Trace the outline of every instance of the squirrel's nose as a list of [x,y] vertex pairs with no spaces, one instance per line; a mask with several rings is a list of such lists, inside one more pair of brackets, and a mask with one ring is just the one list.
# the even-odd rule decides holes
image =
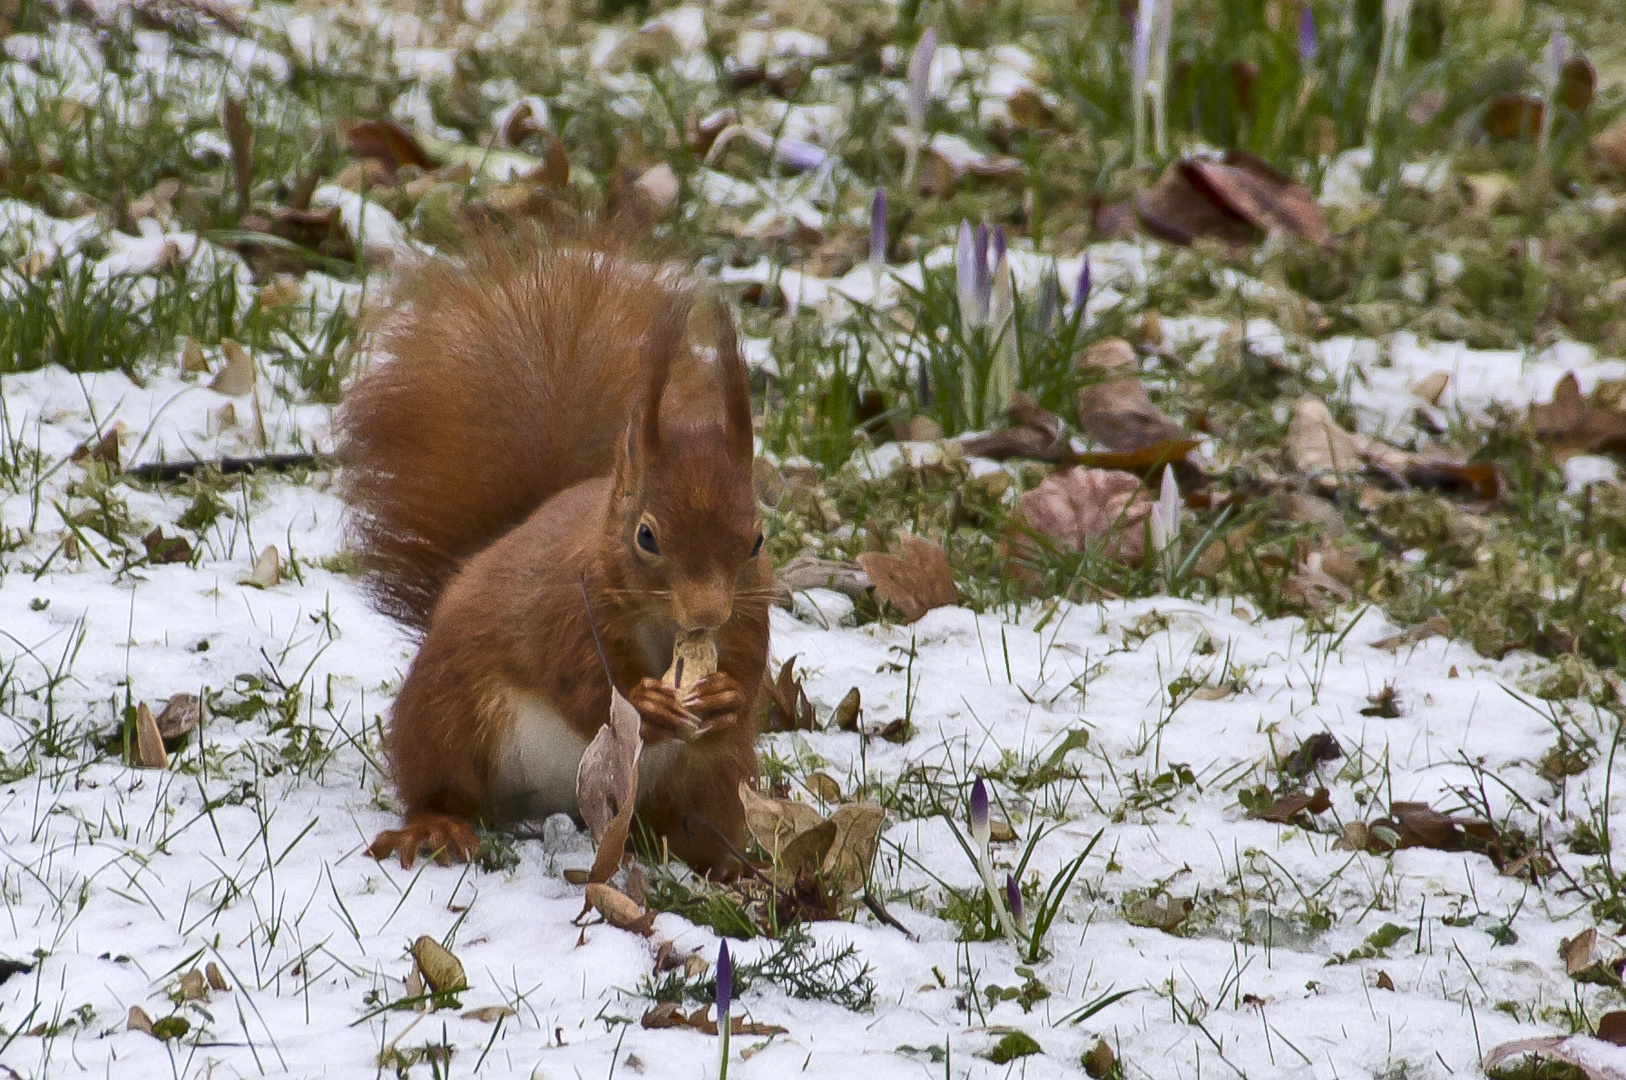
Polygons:
[[727,584],[717,583],[691,587],[677,591],[676,617],[681,629],[687,631],[715,631],[727,621],[731,614],[732,604],[732,590]]

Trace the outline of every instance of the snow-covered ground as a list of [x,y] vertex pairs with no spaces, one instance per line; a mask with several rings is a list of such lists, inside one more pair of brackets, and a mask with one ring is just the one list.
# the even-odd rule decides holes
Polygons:
[[[870,727],[909,713],[916,734],[901,746],[837,731],[765,737],[763,746],[801,775],[821,767],[851,792],[860,773],[884,784],[948,781],[961,801],[974,774],[1016,775],[1082,727],[1090,742],[1064,756],[1071,779],[1029,793],[993,785],[1018,834],[1061,821],[1039,844],[1028,871],[1044,881],[1102,830],[1032,973],[1052,994],[1025,1013],[1017,1001],[970,1004],[971,987],[1022,985],[1017,952],[1004,942],[960,944],[958,927],[937,915],[948,886],[973,887],[976,872],[940,818],[889,820],[876,885],[915,940],[870,918],[815,926],[818,940],[854,943],[876,982],[873,1012],[859,1013],[758,988],[742,1002],[752,1018],[788,1029],[774,1039],[736,1039],[735,1076],[938,1075],[924,1048],[949,1046],[955,1075],[1003,1075],[1007,1068],[976,1058],[1008,1026],[1033,1034],[1045,1052],[1022,1060],[1027,1076],[1076,1075],[1080,1053],[1105,1036],[1132,1075],[1196,1077],[1200,1068],[1258,1076],[1450,1075],[1505,1039],[1546,1031],[1573,994],[1557,945],[1590,925],[1583,903],[1498,873],[1485,856],[1414,849],[1384,857],[1333,849],[1342,823],[1381,817],[1392,800],[1459,806],[1452,788],[1483,789],[1499,818],[1517,796],[1548,815],[1604,798],[1606,758],[1556,791],[1534,762],[1555,740],[1554,718],[1608,742],[1606,716],[1530,698],[1542,667],[1521,654],[1494,663],[1437,637],[1394,653],[1368,644],[1393,630],[1372,613],[1335,635],[1309,635],[1297,620],[1261,621],[1240,605],[1161,600],[1033,608],[1012,619],[941,608],[913,626],[839,626],[842,600],[816,596],[823,618],[775,612],[773,655],[797,657],[822,716],[857,685]],[[710,1037],[638,1026],[655,943],[603,924],[577,930],[582,894],[561,872],[590,861],[588,839],[556,818],[506,872],[375,863],[361,849],[391,818],[377,730],[411,652],[409,640],[365,604],[355,580],[316,565],[342,547],[341,506],[320,473],[308,484],[258,479],[208,536],[201,565],[151,566],[120,575],[85,554],[30,572],[61,534],[50,506],[0,582],[0,660],[8,722],[0,737],[8,777],[0,807],[6,905],[0,956],[36,964],[0,989],[6,1064],[21,1074],[361,1076],[385,1046],[448,1042],[454,1075],[609,1075],[702,1076],[714,1067]],[[101,419],[122,416],[138,441],[175,388],[41,372],[1,382],[11,423],[58,460]],[[245,720],[217,713],[169,771],[134,770],[72,741],[76,732],[112,730],[127,699],[155,704],[183,691],[213,698],[225,709],[259,694],[267,708]],[[1309,735],[1334,734],[1346,756],[1321,767],[1334,804],[1320,833],[1245,818],[1236,797]],[[456,1013],[372,1012],[404,994],[408,944],[422,933],[448,942],[469,971],[466,1008],[505,1003],[518,1010],[499,1027]],[[214,960],[233,989],[181,1008],[194,1033],[169,1044],[124,1027],[131,1005],[163,1017],[180,974]],[[1124,908],[1149,892],[1197,899],[1187,937],[1129,923]],[[265,544],[295,556],[299,573],[264,591],[239,583]],[[130,515],[170,530],[189,499],[161,492],[128,495]],[[654,938],[714,958],[715,935],[663,914]],[[1387,922],[1407,931],[1386,955],[1329,965]],[[1059,1021],[1106,991],[1136,991],[1076,1026]],[[1370,696],[1392,682],[1401,717],[1362,716]],[[67,508],[80,466],[65,464],[44,486]],[[1169,684],[1183,676],[1207,687],[1171,710]],[[0,509],[16,529],[28,513],[26,495],[10,495]],[[996,862],[1011,863],[1021,843],[996,846]],[[1516,808],[1511,821],[1535,832],[1535,815]],[[767,943],[735,944],[748,958]]]
[[[1494,662],[1438,636],[1392,650],[1371,644],[1399,630],[1366,608],[1315,634],[1297,619],[1263,620],[1241,603],[1173,600],[1033,605],[1012,613],[938,609],[913,626],[851,625],[849,600],[823,592],[773,616],[775,663],[795,656],[822,722],[852,686],[861,689],[866,729],[907,716],[914,734],[902,744],[835,730],[765,736],[760,746],[799,779],[821,769],[842,787],[894,792],[872,885],[908,935],[868,913],[811,927],[818,943],[854,946],[875,987],[868,1012],[753,986],[738,1007],[784,1034],[734,1040],[734,1077],[1081,1076],[1081,1054],[1105,1039],[1128,1077],[1437,1080],[1468,1073],[1500,1042],[1562,1031],[1619,1003],[1615,991],[1570,980],[1558,946],[1595,924],[1565,872],[1596,888],[1595,863],[1562,847],[1577,822],[1617,820],[1624,793],[1607,776],[1619,719],[1584,702],[1541,699],[1553,667],[1519,652]],[[578,926],[583,891],[563,877],[592,859],[588,838],[562,817],[515,844],[519,862],[506,870],[375,863],[363,849],[396,815],[380,756],[380,728],[413,649],[407,636],[368,606],[345,561],[343,511],[328,474],[256,477],[215,491],[217,519],[197,536],[176,524],[198,497],[193,488],[111,485],[71,455],[118,430],[123,462],[332,447],[331,408],[291,394],[280,367],[259,361],[253,387],[228,398],[171,356],[138,385],[121,373],[76,376],[57,368],[0,377],[3,455],[24,471],[0,478],[0,960],[0,1016],[0,1069],[19,1076],[365,1076],[390,1071],[426,1045],[452,1048],[411,1075],[698,1078],[717,1070],[715,1038],[639,1025],[659,942],[713,963],[719,938],[667,913],[649,939],[603,924]],[[1368,435],[1386,434],[1418,408],[1409,387],[1437,370],[1453,376],[1440,407],[1477,415],[1495,401],[1521,410],[1574,369],[1585,387],[1626,372],[1620,361],[1567,342],[1529,353],[1480,351],[1400,336],[1321,342],[1313,355],[1352,396]],[[1018,839],[994,847],[1001,875],[1043,829],[1025,875],[1044,886],[1099,834],[1035,963],[1004,941],[965,943],[946,910],[979,876],[932,802],[942,800],[963,830],[971,780],[985,774]],[[141,273],[176,262],[254,290],[235,255],[149,216],[128,236],[92,214],[54,219],[21,202],[0,201],[4,261],[90,258],[98,275]],[[1375,820],[1411,800],[1550,839],[1558,873],[1502,875],[1486,855],[1415,848],[1381,856],[1337,847],[1344,825]],[[287,79],[288,60],[247,37],[210,37],[229,70],[200,77],[155,34],[141,35],[139,56],[204,118],[219,115],[219,93]],[[127,706],[185,692],[210,702],[202,730],[164,771],[130,768],[104,746]],[[754,228],[834,217],[832,168],[749,186],[707,169],[698,189]],[[1331,798],[1314,831],[1245,817],[1241,792],[1277,781],[1278,763],[1324,732],[1343,750],[1310,780]],[[414,82],[395,110],[424,136],[438,134],[422,85],[446,77],[455,56],[410,15],[363,13]],[[965,106],[970,69],[985,110],[1029,86],[1021,50],[944,50],[932,72],[933,93]],[[46,54],[58,55],[56,97],[93,102],[110,93],[87,30],[8,38],[9,73]],[[379,1008],[407,995],[408,947],[422,934],[448,944],[468,972],[461,1008],[422,1013]],[[835,313],[874,296],[869,267],[830,279],[762,263],[732,277],[778,281],[792,303]],[[264,4],[252,14],[308,62],[355,47],[332,13]],[[67,528],[92,509],[116,516],[125,537],[193,535],[198,563],[134,567],[93,527]],[[1095,245],[1093,313],[1146,285],[1148,244]],[[336,186],[316,192],[376,249],[402,244],[399,222]],[[358,309],[359,287],[308,273],[298,289],[316,313]],[[687,70],[698,58],[706,23],[692,6],[662,15]],[[817,38],[779,31],[740,36],[757,59],[816,54]],[[632,76],[598,69],[628,35],[608,28],[576,60],[611,90]],[[1539,763],[1554,745],[1596,749],[1578,773],[1550,780]],[[1030,1034],[1043,1051],[1002,1065],[982,1057],[1011,1029]],[[1167,318],[1170,342],[1218,342],[1223,321]],[[183,1001],[181,977],[213,962],[229,987]],[[266,546],[277,547],[285,571],[269,589],[243,583]],[[169,1041],[128,1027],[131,1008],[189,1025]],[[826,115],[774,116],[793,137],[815,138]],[[1192,906],[1173,933],[1158,928],[1150,900]],[[1280,330],[1248,326],[1251,347],[1282,350]],[[1401,715],[1364,715],[1387,686]],[[1013,250],[1019,279],[1031,286],[1040,264]],[[1056,765],[1051,782],[1021,786],[1038,762]],[[1073,1024],[1079,1010],[1124,990],[1130,993]],[[730,943],[747,962],[773,943]],[[1062,281],[1076,279],[1080,253],[1059,262]],[[500,39],[517,29],[496,18],[481,33]],[[753,341],[752,360],[772,368],[767,342]],[[914,269],[882,282],[885,303]],[[1598,957],[1621,951],[1599,926]],[[1025,1003],[988,987],[1028,987]],[[210,131],[196,152],[224,152]]]

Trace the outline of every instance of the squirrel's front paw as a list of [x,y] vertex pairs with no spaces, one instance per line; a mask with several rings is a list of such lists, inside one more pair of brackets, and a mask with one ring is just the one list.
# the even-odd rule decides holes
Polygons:
[[431,853],[440,865],[450,865],[454,858],[458,861],[467,861],[479,849],[479,838],[470,822],[452,815],[433,813],[414,813],[408,815],[401,829],[381,831],[367,852],[371,857],[382,860],[396,854],[403,869],[410,869],[421,852]]
[[643,722],[641,732],[643,742],[650,744],[691,737],[697,729],[695,717],[680,703],[673,689],[653,678],[646,677],[627,694],[628,702],[638,711]]
[[704,719],[703,733],[729,726],[738,721],[745,707],[745,690],[732,675],[720,670],[705,677],[694,687],[686,701],[689,708]]

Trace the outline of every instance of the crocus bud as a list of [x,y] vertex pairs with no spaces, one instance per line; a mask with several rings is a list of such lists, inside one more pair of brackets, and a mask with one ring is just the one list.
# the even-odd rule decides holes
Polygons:
[[716,1009],[720,1030],[726,1027],[731,1003],[733,974],[730,953],[725,939],[720,945],[716,967]]
[[1080,273],[1075,291],[1074,304],[1075,313],[1080,314],[1084,312],[1088,300],[1092,289],[1092,272],[1089,258],[1087,254],[1082,258]]
[[990,272],[988,259],[989,249],[989,234],[986,224],[979,224],[975,233],[975,240],[973,266],[976,276],[976,290],[981,303],[981,309],[985,314],[988,309],[988,302],[992,287],[992,277]]
[[1006,895],[1013,918],[1020,927],[1025,925],[1023,901],[1019,886],[1013,875],[1007,873],[1006,890]]
[[992,263],[996,266],[1007,257],[1007,243],[1005,234],[1002,226],[996,226],[992,235]]
[[986,306],[979,306],[979,299],[973,235],[967,220],[961,220],[956,250],[956,294],[961,315],[962,330],[968,334],[973,328],[983,325],[986,320]]
[[971,831],[980,846],[986,848],[990,834],[988,793],[984,780],[979,777],[973,787],[970,798]]
[[1166,465],[1163,475],[1160,496],[1151,516],[1151,531],[1153,550],[1160,553],[1177,539],[1180,531],[1182,502],[1172,468]]
[[1314,63],[1318,53],[1317,28],[1313,7],[1306,1],[1300,12],[1298,39],[1298,54],[1302,66],[1309,67]]
[[911,54],[908,66],[908,95],[906,101],[906,119],[910,128],[917,133],[923,132],[930,87],[930,71],[936,48],[936,28],[927,28],[921,36]]
[[878,267],[886,263],[887,231],[887,202],[884,188],[877,187],[872,202],[870,221],[870,236],[869,249],[871,262]]

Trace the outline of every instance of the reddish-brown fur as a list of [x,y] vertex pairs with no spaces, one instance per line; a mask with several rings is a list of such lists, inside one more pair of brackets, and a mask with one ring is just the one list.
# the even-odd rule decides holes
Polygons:
[[[639,708],[649,742],[671,741],[683,710],[660,683],[678,629],[712,628],[719,645],[719,671],[702,683],[690,708],[707,722],[708,733],[680,747],[639,807],[642,818],[678,855],[702,871],[729,874],[745,828],[736,786],[756,773],[753,712],[767,656],[771,570],[758,548],[759,526],[751,482],[752,434],[746,373],[726,313],[716,319],[716,363],[702,362],[693,349],[713,320],[691,313],[689,291],[620,256],[570,246],[529,253],[487,244],[462,269],[440,263],[424,268],[401,294],[405,303],[381,335],[389,360],[361,379],[341,414],[347,493],[383,609],[426,633],[389,718],[387,751],[407,816],[403,829],[382,832],[371,850],[409,865],[420,849],[466,858],[477,843],[470,821],[508,819],[493,790],[520,699],[545,701],[582,740],[589,740],[608,716],[610,692],[593,634],[595,625],[615,685]],[[659,555],[638,547],[639,524],[650,525]]]

